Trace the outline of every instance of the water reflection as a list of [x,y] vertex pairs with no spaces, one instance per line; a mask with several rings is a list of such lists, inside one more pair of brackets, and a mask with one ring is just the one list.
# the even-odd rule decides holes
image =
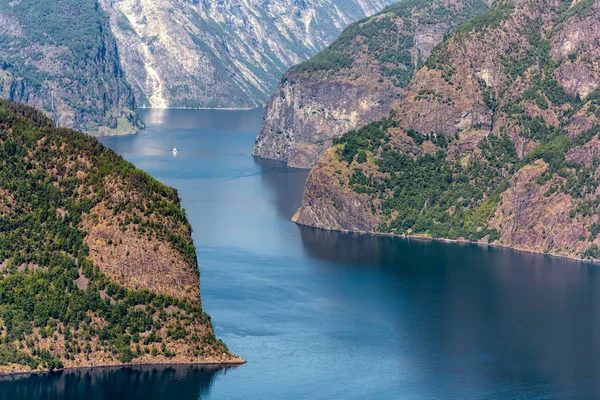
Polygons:
[[164,124],[170,112],[168,109],[148,109],[145,113],[147,118],[144,118],[144,123],[145,121],[146,126],[155,125],[160,125]]
[[139,111],[140,116],[146,124],[147,128],[166,127],[171,130],[190,130],[207,132],[214,131],[224,131],[236,133],[245,132],[256,129],[255,127],[262,117],[263,111],[260,107],[252,110],[242,111],[215,110],[157,109],[145,109]]
[[[551,393],[569,398],[593,398],[600,393],[600,316],[597,311],[600,300],[600,272],[598,266],[564,259],[504,249],[465,244],[451,244],[421,240],[322,231],[306,227],[299,227],[306,255],[340,267],[338,273],[358,268],[379,269],[386,283],[372,290],[366,281],[360,294],[364,298],[382,296],[390,302],[402,298],[402,306],[394,316],[398,336],[408,341],[408,348],[402,347],[397,357],[411,356],[410,365],[440,385],[435,391],[439,393],[493,393],[498,394],[490,382],[503,383],[508,398],[517,393],[524,398],[543,398]],[[469,387],[463,386],[468,376]]]
[[263,183],[271,190],[275,198],[275,205],[280,218],[289,220],[297,210],[301,203],[305,181],[310,170],[288,168],[286,164],[281,162],[254,157],[254,162],[260,169]]
[[108,399],[112,400],[129,399],[174,399],[181,400],[202,399],[209,395],[213,383],[220,374],[226,374],[226,369],[221,367],[185,366],[146,366],[119,368],[102,368],[66,371],[50,374],[44,374],[25,376],[16,376],[0,378],[0,399],[38,399],[51,400]]
[[[402,256],[420,256],[414,251],[404,255],[402,246],[398,246],[398,238],[352,233],[344,233],[321,230],[305,226],[299,226],[304,247],[308,256],[324,261],[344,265],[361,265],[370,266],[385,265],[402,260]],[[415,241],[418,247],[419,242]]]

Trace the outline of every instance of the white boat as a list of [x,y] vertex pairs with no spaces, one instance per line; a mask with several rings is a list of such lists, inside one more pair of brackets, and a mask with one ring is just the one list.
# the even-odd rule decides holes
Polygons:
[[178,151],[177,148],[173,148],[172,152],[174,154],[172,155],[177,155]]

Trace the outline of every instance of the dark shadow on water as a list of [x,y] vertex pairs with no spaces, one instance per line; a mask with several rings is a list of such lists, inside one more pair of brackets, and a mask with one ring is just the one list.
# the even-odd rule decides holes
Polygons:
[[17,375],[0,378],[0,399],[4,400],[13,399],[68,400],[74,399],[105,400],[137,399],[150,400],[159,399],[194,400],[204,398],[210,394],[210,388],[219,375],[226,374],[226,368],[218,367],[175,365],[177,366],[146,366],[71,370],[47,374]]
[[533,268],[538,267],[550,268],[555,267],[575,267],[579,268],[600,267],[596,265],[563,258],[525,252],[504,248],[467,243],[456,243],[414,238],[407,238],[379,235],[330,231],[304,226],[299,226],[304,247],[307,254],[314,258],[338,264],[394,266],[401,265],[405,267],[415,266],[421,269],[425,265],[459,265],[480,267],[482,265],[503,265]]
[[289,168],[286,164],[282,162],[254,157],[255,164],[260,167],[262,179],[265,185],[272,190],[275,197],[275,203],[278,214],[281,218],[288,220],[293,216],[301,204],[305,182],[310,170],[303,169]]
[[[307,256],[326,262],[322,268],[334,268],[340,275],[357,268],[378,269],[384,285],[369,293],[367,283],[361,296],[369,297],[389,293],[388,303],[402,297],[404,306],[411,310],[411,318],[403,314],[395,323],[398,330],[405,333],[416,353],[424,357],[414,360],[415,367],[432,374],[432,379],[470,372],[472,376],[480,376],[483,381],[517,383],[516,391],[527,395],[522,398],[543,398],[546,393],[562,393],[558,398],[600,398],[600,316],[597,311],[600,300],[600,266],[566,259],[486,246],[325,231],[307,227],[299,227]],[[545,383],[538,388],[527,387],[529,382]],[[459,387],[450,387],[451,392],[459,391]]]

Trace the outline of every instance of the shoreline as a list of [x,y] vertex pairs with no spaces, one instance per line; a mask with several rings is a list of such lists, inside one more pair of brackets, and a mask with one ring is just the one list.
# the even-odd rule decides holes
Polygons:
[[[208,108],[202,107],[198,108],[186,107],[168,107],[164,108],[160,107],[137,107],[136,110],[177,110],[216,111],[253,111],[265,108],[262,106],[256,106],[258,107],[236,108]],[[125,133],[108,133],[108,134],[96,132],[94,131],[85,133],[88,135],[94,137],[98,139],[103,138],[113,138],[118,137],[133,136],[138,134],[148,127],[143,126],[145,127],[137,129],[133,132]]]
[[51,374],[63,372],[83,370],[104,369],[114,368],[117,369],[127,367],[177,366],[190,366],[226,368],[238,367],[247,363],[247,361],[240,359],[242,361],[214,362],[153,362],[131,363],[106,364],[71,367],[66,367],[53,370],[38,370],[26,371],[4,372],[0,372],[0,379],[15,376],[34,375]]
[[600,260],[588,259],[584,259],[580,257],[549,253],[541,251],[522,249],[507,245],[496,243],[486,243],[474,242],[464,239],[432,238],[434,237],[388,233],[382,232],[362,231],[342,230],[323,228],[321,228],[309,225],[298,223],[295,219],[297,212],[290,220],[297,225],[332,232],[349,233],[376,236],[384,236],[396,238],[409,239],[428,241],[433,241],[445,243],[465,244],[498,248],[527,253],[553,257],[575,261],[587,264],[593,264],[600,265]]

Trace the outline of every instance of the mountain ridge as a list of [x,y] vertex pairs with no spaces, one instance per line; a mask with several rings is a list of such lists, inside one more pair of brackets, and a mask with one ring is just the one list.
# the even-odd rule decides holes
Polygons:
[[441,41],[447,32],[468,19],[485,11],[489,4],[481,0],[458,1],[454,0],[406,0],[390,5],[375,15],[354,23],[344,30],[339,38],[313,58],[291,68],[283,77],[265,109],[264,123],[255,141],[253,155],[287,162],[291,167],[310,168],[315,164],[319,157],[331,144],[332,139],[348,131],[384,117],[396,106],[402,97],[405,88],[414,74],[426,60],[434,46]]
[[28,104],[42,110],[60,126],[74,128],[97,136],[130,134],[144,127],[136,112],[136,107],[183,108],[255,108],[263,105],[279,77],[288,67],[309,57],[335,38],[344,26],[384,7],[391,0],[253,0],[241,3],[228,0],[216,3],[208,0],[193,1],[175,0],[159,3],[146,0],[25,0],[17,1],[1,0],[0,8],[0,97]]
[[598,125],[597,109],[599,78],[597,37],[600,33],[599,5],[597,1],[515,1],[499,1],[486,13],[457,28],[432,54],[407,87],[406,96],[390,117],[347,133],[326,152],[309,175],[301,208],[294,219],[299,223],[327,229],[384,233],[496,244],[517,249],[581,259],[599,259],[598,220]]

